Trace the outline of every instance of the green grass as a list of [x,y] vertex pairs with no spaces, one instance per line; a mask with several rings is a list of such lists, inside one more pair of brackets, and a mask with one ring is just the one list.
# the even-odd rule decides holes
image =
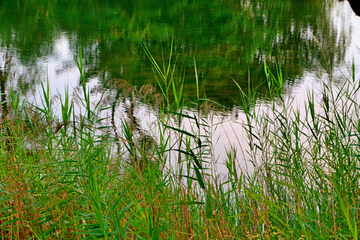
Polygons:
[[[228,172],[226,179],[222,182],[211,169],[216,159],[211,138],[213,129],[209,107],[214,102],[201,98],[198,91],[190,105],[183,91],[183,75],[178,78],[171,67],[171,58],[160,64],[153,59],[149,51],[145,49],[155,68],[159,92],[149,85],[138,90],[115,78],[111,83],[117,94],[110,107],[102,108],[101,100],[93,104],[87,87],[80,55],[77,62],[81,74],[82,92],[71,98],[68,89],[65,96],[59,96],[59,104],[55,103],[47,84],[42,85],[41,104],[33,105],[12,88],[8,90],[7,117],[1,122],[0,165],[0,239],[358,239],[359,209],[359,173],[360,107],[357,99],[359,86],[357,81],[350,79],[338,88],[331,82],[323,84],[322,97],[318,99],[310,92],[305,104],[305,115],[300,115],[300,110],[283,97],[284,87],[281,69],[278,65],[275,74],[264,64],[270,100],[259,105],[255,97],[256,88],[246,93],[239,87],[239,105],[243,110],[246,121],[245,127],[249,145],[247,159],[254,163],[254,172],[246,172],[237,166],[237,148],[227,152],[225,162]],[[140,101],[145,102],[157,116],[157,135],[153,136],[139,126],[133,110]],[[128,98],[124,117],[118,111],[120,98]],[[111,111],[110,121],[101,117],[103,111]],[[192,130],[184,127],[183,122],[191,123]],[[75,113],[79,103],[82,110],[81,114]],[[192,115],[183,110],[192,107]],[[57,108],[61,114],[54,114]]]

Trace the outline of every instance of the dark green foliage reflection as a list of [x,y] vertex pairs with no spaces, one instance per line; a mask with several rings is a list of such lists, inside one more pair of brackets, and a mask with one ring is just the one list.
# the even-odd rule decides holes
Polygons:
[[[334,2],[325,0],[211,0],[146,0],[126,1],[104,0],[100,1],[78,0],[35,0],[27,1],[0,1],[0,19],[1,23],[0,40],[1,48],[18,57],[24,66],[31,66],[40,57],[53,55],[54,40],[64,35],[70,40],[72,51],[76,52],[76,44],[82,44],[83,54],[87,77],[98,77],[103,84],[113,78],[122,78],[134,85],[154,82],[151,64],[147,58],[140,43],[144,43],[157,61],[161,61],[163,55],[167,57],[172,40],[177,58],[176,66],[179,77],[185,72],[187,86],[185,93],[190,97],[195,90],[194,59],[196,59],[202,94],[228,105],[237,94],[232,78],[236,80],[245,90],[248,86],[248,73],[251,72],[251,85],[256,86],[266,79],[262,68],[265,60],[271,68],[277,63],[282,65],[285,79],[290,83],[295,79],[300,79],[304,72],[318,69],[322,48],[328,57],[327,61],[336,64],[336,60],[343,59],[346,48],[350,40],[341,33],[341,39],[337,42],[338,29],[334,27],[329,16],[329,12]],[[321,49],[314,37],[323,45]],[[265,93],[266,87],[259,90]]]

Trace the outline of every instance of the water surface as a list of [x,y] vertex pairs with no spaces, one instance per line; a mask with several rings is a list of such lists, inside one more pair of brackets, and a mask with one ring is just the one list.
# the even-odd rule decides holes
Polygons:
[[[136,86],[155,82],[151,64],[144,52],[142,44],[146,46],[157,60],[168,59],[173,43],[173,62],[179,80],[185,73],[186,93],[191,101],[196,90],[194,68],[194,59],[198,69],[201,94],[230,107],[239,95],[233,82],[235,79],[245,90],[249,85],[249,78],[251,87],[259,86],[265,79],[263,67],[264,62],[274,69],[276,64],[281,64],[288,93],[306,81],[309,75],[322,73],[322,64],[331,66],[331,71],[344,66],[344,60],[348,60],[359,51],[355,46],[359,38],[354,35],[354,29],[359,32],[355,25],[357,20],[346,2],[339,3],[331,0],[241,0],[237,1],[229,0],[156,0],[116,1],[112,0],[94,1],[32,0],[34,1],[0,1],[0,19],[2,27],[0,33],[0,52],[13,56],[19,78],[30,85],[45,81],[48,76],[54,90],[68,83],[75,87],[79,82],[79,76],[72,53],[78,55],[78,45],[82,46],[82,52],[88,80],[92,85],[105,86],[107,82],[114,78],[124,79]],[[266,85],[258,89],[260,98],[267,95]]]

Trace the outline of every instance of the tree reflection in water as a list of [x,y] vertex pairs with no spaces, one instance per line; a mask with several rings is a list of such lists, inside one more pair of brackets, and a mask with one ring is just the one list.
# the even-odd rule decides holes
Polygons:
[[[263,66],[264,60],[271,68],[278,64],[282,65],[284,76],[290,90],[295,80],[303,77],[305,72],[321,70],[319,59],[326,61],[335,68],[344,58],[347,47],[351,41],[347,29],[338,28],[332,24],[332,19],[329,13],[333,5],[333,0],[243,0],[239,1],[225,0],[190,0],[152,0],[122,1],[110,0],[98,1],[80,0],[71,3],[59,0],[50,1],[44,0],[36,0],[23,4],[18,4],[14,1],[0,1],[0,20],[2,24],[0,35],[0,43],[2,48],[11,52],[26,69],[29,81],[37,78],[32,69],[43,67],[35,64],[46,59],[54,60],[58,54],[54,49],[55,44],[61,37],[65,37],[69,43],[69,47],[76,55],[78,42],[82,47],[87,79],[97,79],[97,83],[106,86],[111,79],[118,78],[125,79],[136,87],[155,82],[151,65],[139,43],[145,44],[157,61],[161,62],[162,57],[168,55],[171,43],[173,42],[173,53],[177,56],[176,65],[179,75],[185,74],[185,92],[190,99],[196,90],[194,82],[194,57],[199,71],[199,86],[201,93],[227,106],[231,106],[234,98],[238,97],[232,78],[247,92],[249,76],[253,87],[265,81]],[[74,67],[75,63],[67,59],[57,64],[62,72]],[[259,93],[257,97],[266,96],[266,86],[258,88]],[[327,53],[326,59],[322,59],[322,51]]]

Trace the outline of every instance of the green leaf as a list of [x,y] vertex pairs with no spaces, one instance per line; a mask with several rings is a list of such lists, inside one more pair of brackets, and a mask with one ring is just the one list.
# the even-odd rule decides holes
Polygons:
[[205,189],[205,187],[202,176],[198,168],[194,165],[193,164],[195,172],[197,177],[197,181],[198,181],[201,188],[204,189]]

